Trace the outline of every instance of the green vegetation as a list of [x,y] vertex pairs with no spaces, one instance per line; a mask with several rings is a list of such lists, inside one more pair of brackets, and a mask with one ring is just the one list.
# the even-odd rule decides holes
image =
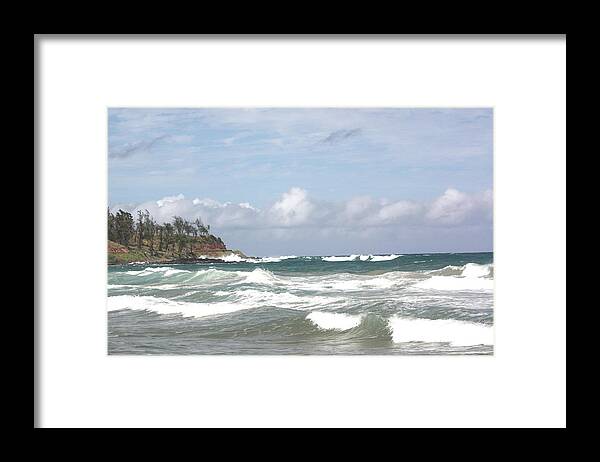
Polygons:
[[114,214],[108,210],[108,264],[114,264],[140,261],[151,262],[166,262],[176,260],[188,260],[198,258],[202,256],[217,257],[232,253],[242,254],[238,252],[228,251],[222,239],[210,234],[210,225],[205,225],[199,217],[192,223],[176,215],[171,223],[158,224],[147,211],[138,211],[136,221],[131,213],[121,210]]

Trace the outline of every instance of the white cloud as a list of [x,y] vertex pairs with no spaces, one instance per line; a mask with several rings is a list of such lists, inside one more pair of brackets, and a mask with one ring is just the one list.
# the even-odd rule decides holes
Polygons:
[[159,207],[163,207],[164,205],[180,201],[184,199],[184,198],[183,194],[180,194],[176,196],[168,196],[156,201],[156,203]]
[[260,210],[256,208],[251,205],[247,202],[243,203],[240,203],[239,206],[243,208],[251,209],[252,210],[258,211]]
[[394,203],[382,206],[377,213],[377,217],[381,223],[394,223],[406,217],[418,214],[422,209],[421,205],[408,201],[399,201]]
[[475,218],[491,218],[492,200],[492,194],[490,190],[477,194],[470,195],[449,187],[445,193],[434,201],[429,208],[426,217],[429,221],[451,225],[461,224]]
[[214,229],[255,229],[282,228],[301,228],[336,229],[354,233],[366,232],[371,228],[408,225],[415,226],[435,226],[450,227],[454,226],[491,223],[492,215],[492,194],[490,190],[479,193],[469,194],[450,188],[430,203],[420,203],[404,200],[392,202],[380,199],[376,200],[367,196],[356,197],[340,203],[313,200],[307,191],[298,187],[292,187],[289,191],[285,192],[272,206],[262,210],[247,202],[235,204],[230,202],[223,203],[211,198],[186,199],[183,194],[168,196],[158,200],[145,202],[137,205],[117,205],[112,208],[113,212],[122,208],[135,214],[139,210],[147,209],[156,220],[162,223],[172,220],[175,215],[191,220],[201,217],[204,222],[212,225]]
[[375,200],[370,197],[366,196],[360,196],[351,199],[345,203],[343,211],[343,219],[350,221],[359,220],[363,218],[377,205]]
[[308,198],[307,192],[301,188],[293,187],[287,192],[283,194],[281,199],[274,204],[269,211],[271,222],[276,225],[287,226],[301,225],[307,223],[311,214],[316,207]]
[[147,209],[159,223],[171,221],[177,215],[192,221],[198,218],[210,225],[214,233],[222,237],[230,248],[238,248],[251,255],[305,254],[381,253],[385,252],[487,250],[491,249],[492,193],[488,191],[470,194],[451,188],[430,202],[390,201],[363,196],[336,203],[313,199],[305,189],[294,187],[281,195],[277,201],[262,210],[247,202],[237,203],[223,202],[210,198],[187,199],[181,194],[135,205],[116,205],[111,209],[114,213],[120,208],[130,211],[136,216],[138,210]]
[[219,208],[223,205],[222,204],[215,200],[211,199],[208,198],[204,199],[195,198],[192,202],[193,205],[200,205],[205,207],[214,208]]

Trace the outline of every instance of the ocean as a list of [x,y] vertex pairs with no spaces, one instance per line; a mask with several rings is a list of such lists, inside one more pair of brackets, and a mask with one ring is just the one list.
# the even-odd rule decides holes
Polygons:
[[233,256],[225,263],[175,264],[164,265],[132,264],[108,267],[108,353],[123,355],[257,354],[262,355],[457,355],[493,355],[493,253],[428,253],[398,255],[302,256],[267,257],[253,260]]

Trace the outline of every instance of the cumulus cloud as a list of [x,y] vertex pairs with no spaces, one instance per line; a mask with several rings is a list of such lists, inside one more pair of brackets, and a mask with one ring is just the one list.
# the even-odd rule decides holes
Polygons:
[[184,199],[185,197],[182,195],[184,194],[180,194],[176,196],[168,196],[156,201],[156,203],[159,207],[163,207],[165,204],[174,203],[175,203]]
[[408,201],[399,201],[390,204],[384,205],[380,208],[376,216],[381,223],[395,223],[405,218],[417,215],[422,209],[421,205]]
[[247,202],[236,203],[219,201],[211,198],[186,198],[182,193],[134,205],[124,203],[110,208],[114,212],[121,208],[134,214],[146,208],[159,223],[171,222],[174,216],[181,216],[191,221],[201,217],[231,248],[239,248],[253,255],[300,254],[313,255],[327,253],[383,253],[387,252],[485,250],[491,247],[492,195],[490,190],[477,193],[465,193],[451,187],[433,201],[419,202],[404,200],[392,201],[364,196],[358,196],[342,202],[329,202],[316,199],[301,187],[292,187],[270,205],[262,209]]
[[429,203],[421,203],[407,200],[391,201],[364,196],[352,198],[344,202],[337,203],[321,201],[311,198],[306,190],[298,187],[293,187],[270,206],[262,210],[246,202],[239,203],[223,202],[210,198],[186,199],[182,194],[170,196],[154,201],[150,201],[135,205],[114,205],[113,210],[124,209],[134,213],[147,209],[158,222],[170,222],[175,215],[191,220],[201,218],[215,228],[226,229],[304,228],[309,227],[351,229],[355,231],[376,227],[400,225],[457,226],[464,224],[491,223],[492,213],[492,196],[491,191],[469,194],[450,188],[437,198]]
[[450,225],[455,225],[476,219],[491,219],[492,207],[492,194],[490,190],[477,194],[470,195],[449,187],[445,193],[434,201],[430,206],[425,217],[430,221]]
[[283,194],[280,200],[275,203],[270,210],[270,214],[271,222],[276,225],[289,226],[305,224],[310,218],[311,214],[315,208],[314,204],[309,200],[306,191],[297,187],[292,187],[290,191]]
[[360,218],[371,209],[375,206],[375,201],[371,197],[367,196],[360,196],[351,199],[345,203],[344,209],[344,213],[348,218],[353,219]]

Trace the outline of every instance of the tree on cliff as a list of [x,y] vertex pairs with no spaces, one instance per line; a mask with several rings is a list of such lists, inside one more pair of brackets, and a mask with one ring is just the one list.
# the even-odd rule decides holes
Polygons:
[[181,257],[182,251],[185,244],[186,238],[186,228],[184,219],[178,216],[173,216],[173,226],[175,230],[175,236],[177,244],[179,257]]
[[171,223],[167,223],[164,225],[165,241],[167,253],[169,251],[169,247],[172,243],[174,246],[173,235],[173,226]]
[[158,250],[161,251],[163,250],[163,240],[164,230],[164,226],[162,225],[157,224],[156,226],[157,230],[157,233],[159,237],[159,246]]
[[144,237],[148,240],[150,253],[153,254],[154,250],[154,239],[157,232],[157,228],[158,224],[150,215],[146,210],[144,217],[144,221],[143,225],[144,229]]
[[112,241],[117,241],[117,236],[115,220],[115,216],[110,211],[110,209],[108,209],[108,215],[107,219],[108,229],[108,239]]
[[143,242],[144,232],[144,226],[145,218],[146,216],[144,212],[140,210],[138,210],[137,215],[138,215],[138,219],[136,225],[137,242],[138,248],[141,248]]
[[197,218],[194,223],[195,229],[196,229],[198,234],[202,236],[206,235],[208,234],[208,230],[206,226],[205,226],[200,218]]
[[187,240],[189,245],[189,250],[190,254],[194,254],[193,253],[192,245],[194,240],[190,238],[193,234],[196,238],[196,234],[194,226],[189,222],[186,220],[184,220],[184,227],[186,234],[188,238]]
[[204,224],[199,217],[193,223],[179,216],[174,216],[172,223],[159,224],[150,214],[147,210],[137,210],[137,220],[134,219],[131,213],[119,209],[116,215],[107,210],[108,239],[126,246],[135,245],[140,249],[144,246],[148,248],[151,255],[156,255],[156,249],[160,252],[175,253],[181,258],[184,250],[192,256],[194,252],[194,243],[200,243],[207,248],[226,248],[222,240],[209,234],[210,226]]
[[109,229],[109,239],[117,242],[128,247],[130,240],[134,234],[134,221],[131,214],[120,209],[115,216],[110,211],[108,215]]

